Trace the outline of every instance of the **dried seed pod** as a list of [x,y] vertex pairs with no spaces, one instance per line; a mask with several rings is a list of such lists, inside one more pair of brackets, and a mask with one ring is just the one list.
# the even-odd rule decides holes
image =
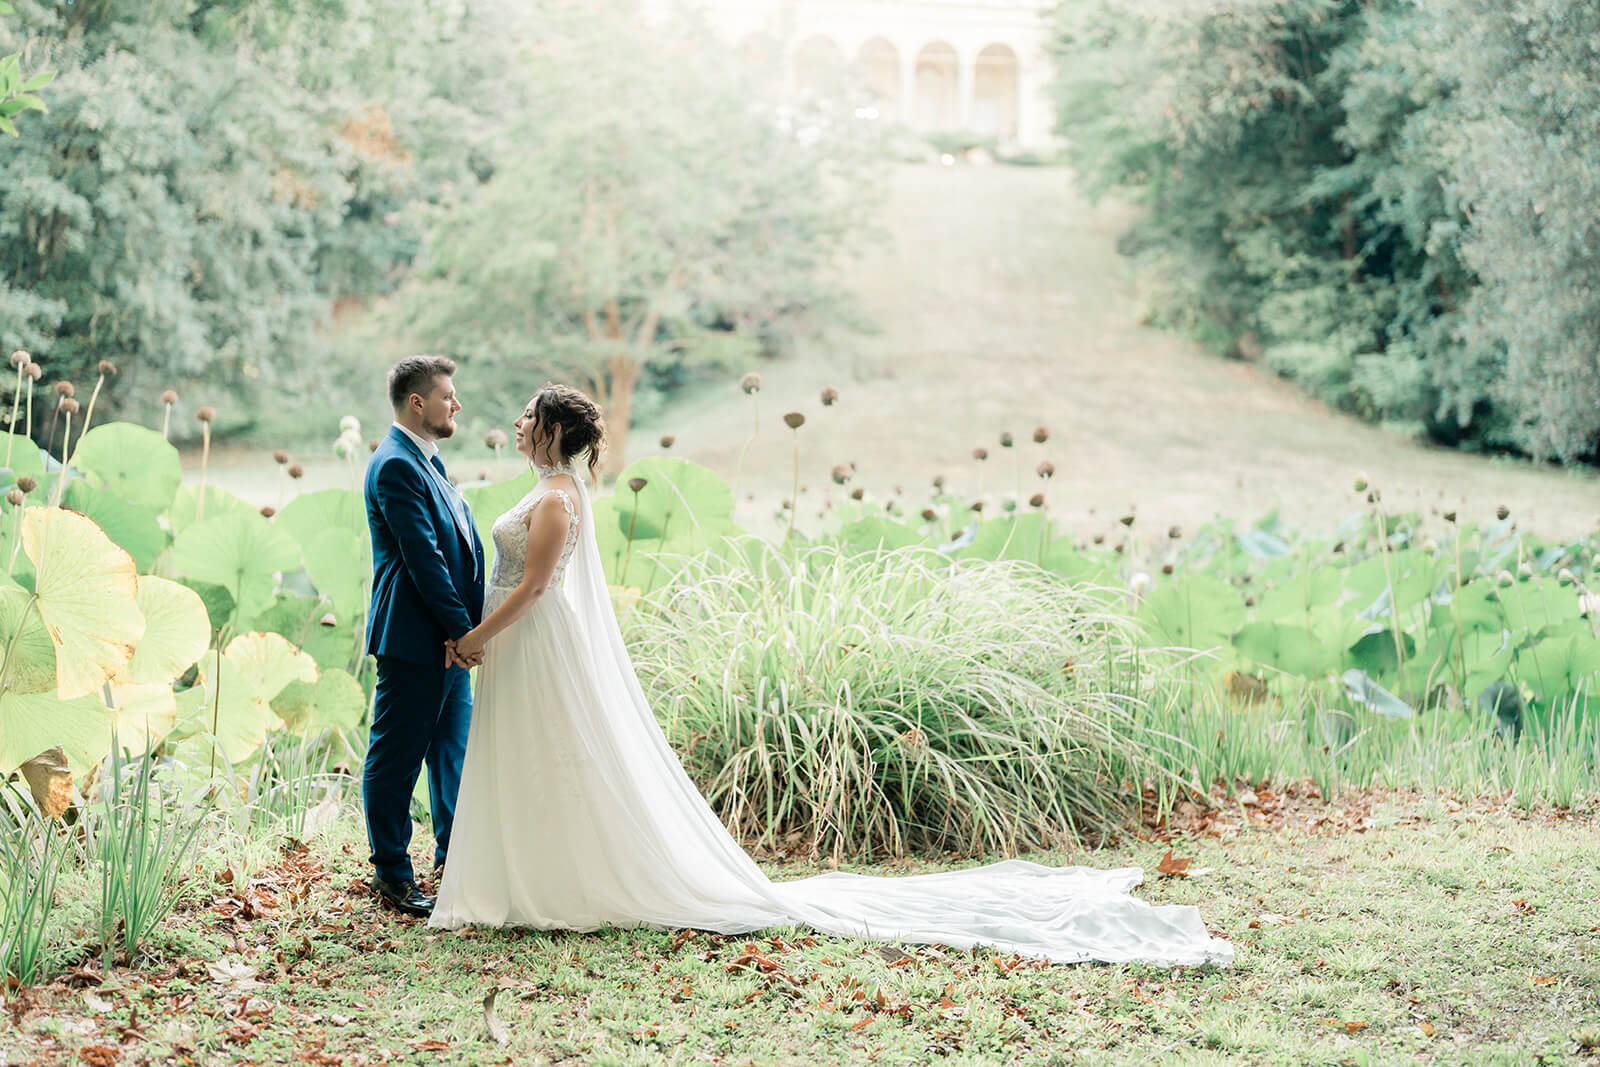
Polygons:
[[175,390],[167,389],[160,394],[160,402],[164,405],[170,407],[178,403],[179,397]]
[[1172,525],[1168,531],[1168,538],[1174,540],[1181,539],[1183,535],[1181,527],[1177,525]]
[[761,376],[755,372],[747,372],[739,378],[739,386],[746,395],[753,395],[760,391],[762,383]]
[[30,362],[24,369],[29,378],[36,382],[42,379],[43,370],[39,364]]
[[1036,474],[1042,479],[1048,480],[1052,478],[1056,470],[1054,464],[1048,460],[1039,463],[1036,468]]
[[793,430],[797,430],[805,424],[805,416],[799,412],[790,412],[783,415],[783,420],[788,427]]
[[297,464],[289,466],[286,472],[291,479],[297,480],[303,477],[305,472],[302,466]]
[[1364,472],[1356,476],[1353,483],[1354,492],[1361,493],[1366,492],[1369,487],[1369,481]]
[[1029,501],[1030,506],[1037,509],[1042,508],[1045,504],[1045,497],[1043,493],[1035,493],[1030,496]]
[[859,501],[864,498],[864,488],[860,487],[856,487],[851,491],[850,495],[853,500]]
[[75,387],[70,381],[60,381],[55,384],[54,389],[58,396],[65,397],[71,397],[75,395]]
[[920,514],[923,521],[932,522],[937,518],[937,512],[931,508],[924,508]]
[[270,519],[275,516],[277,509],[270,505],[263,505],[259,510],[260,514],[266,519]]
[[379,446],[380,443],[376,438],[368,441],[369,452],[375,452]]
[[1014,440],[1013,435],[1009,432],[1002,432],[999,438],[1000,445],[1004,448],[1011,448],[1014,444]]
[[970,503],[970,510],[976,513],[981,513],[984,508],[984,503],[981,499]]
[[984,461],[988,458],[988,453],[986,449],[982,447],[978,447],[973,450],[972,455],[975,460]]
[[1097,545],[1105,543],[1105,535],[1102,533],[1096,533],[1092,539],[1093,543]]
[[30,354],[25,350],[18,349],[12,352],[9,358],[12,365],[18,367],[24,367],[32,362]]
[[327,612],[319,620],[320,625],[326,627],[335,627],[338,625],[336,615],[332,612]]
[[831,476],[834,483],[839,485],[843,485],[847,483],[851,476],[851,472],[850,468],[844,465],[835,465],[831,471]]
[[209,423],[214,422],[217,416],[216,408],[209,406],[203,406],[196,411],[196,419],[202,423]]
[[1443,512],[1442,518],[1448,523],[1454,524],[1457,520],[1457,513],[1454,509]]
[[111,377],[117,375],[117,369],[115,364],[109,360],[102,359],[98,362],[97,369],[100,376],[105,377]]
[[940,490],[945,486],[946,482],[945,476],[941,474],[942,475],[936,475],[932,480],[932,485],[936,490]]
[[1504,520],[1508,518],[1510,513],[1510,509],[1506,505],[1502,504],[1496,508],[1496,515],[1499,520]]
[[648,480],[641,477],[631,477],[627,483],[628,487],[632,492],[636,494],[643,490],[648,484]]
[[1032,436],[1033,442],[1041,444],[1046,443],[1049,439],[1049,432],[1047,427],[1041,425],[1034,430]]
[[671,449],[675,443],[675,436],[670,434],[664,434],[659,439],[659,446],[663,449]]
[[839,391],[834,386],[827,386],[821,392],[820,399],[823,406],[833,406],[839,398]]
[[493,451],[506,447],[509,443],[509,437],[503,429],[493,427],[484,434],[484,444]]
[[13,488],[6,493],[6,500],[14,507],[21,507],[25,501],[25,494],[19,489]]
[[58,405],[59,409],[69,415],[77,413],[80,409],[80,403],[76,398],[69,396],[64,396],[60,398]]
[[274,451],[273,458],[276,463],[281,466],[286,465],[290,459],[290,454],[285,450],[279,449]]
[[1131,527],[1135,520],[1135,516],[1131,514],[1120,516],[1118,522],[1126,527]]
[[16,479],[16,488],[20,490],[25,494],[33,492],[38,486],[38,482],[32,476],[24,475]]
[[1161,568],[1161,572],[1165,575],[1172,575],[1175,569],[1174,564],[1170,562],[1165,562]]

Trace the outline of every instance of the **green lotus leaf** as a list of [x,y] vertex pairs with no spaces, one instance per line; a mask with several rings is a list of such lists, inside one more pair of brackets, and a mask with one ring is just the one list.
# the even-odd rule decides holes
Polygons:
[[1523,631],[1533,634],[1576,620],[1580,617],[1579,592],[1576,588],[1563,585],[1553,578],[1535,577],[1494,590],[1503,609],[1506,625],[1514,634]]
[[234,615],[236,606],[231,592],[222,586],[180,578],[179,584],[189,589],[199,596],[206,610],[210,629],[214,634],[227,625]]
[[177,724],[178,703],[170,683],[154,684],[114,683],[110,686],[115,745],[131,756],[143,755],[171,734]]
[[1308,627],[1291,624],[1258,621],[1245,624],[1232,638],[1233,647],[1252,661],[1304,678],[1313,679],[1321,677],[1340,663],[1344,650],[1342,645],[1329,645]]
[[[1384,556],[1378,556],[1346,569],[1344,586],[1354,596],[1356,609],[1373,619],[1388,616],[1391,604],[1396,605],[1401,618],[1433,594],[1445,577],[1446,569],[1440,561],[1425,553],[1415,550],[1403,550],[1387,554],[1387,569]],[[1393,588],[1388,583],[1392,576]]]
[[6,584],[0,591],[0,639],[11,642],[5,677],[0,688],[26,694],[51,692],[57,686],[56,647],[36,607],[33,594],[15,584]]
[[23,435],[0,432],[0,472],[0,481],[7,489],[18,478],[25,475],[33,477],[37,481],[43,482],[44,464],[40,448],[32,441]]
[[85,473],[92,486],[105,489],[120,499],[156,512],[164,511],[172,506],[182,480],[179,452],[160,433],[131,423],[115,422],[97,426],[84,435],[76,446],[74,466]]
[[1033,513],[1019,516],[992,519],[981,523],[972,542],[958,554],[962,558],[988,560],[1024,560],[1037,563],[1043,556],[1050,542],[1052,531],[1044,515]]
[[[626,538],[631,522],[634,538],[662,540],[674,551],[693,552],[707,546],[711,541],[733,531],[734,498],[726,482],[711,469],[680,459],[653,456],[630,465],[619,476],[613,497],[619,532]],[[647,482],[638,494],[632,492],[627,483],[637,477]]]
[[184,485],[180,488],[167,514],[169,523],[175,533],[180,534],[200,521],[217,519],[230,515],[260,516],[259,508],[242,499],[214,486],[207,486],[202,494],[197,486]]
[[145,632],[121,680],[132,684],[169,686],[204,655],[210,643],[212,631],[205,603],[197,592],[179,583],[150,575],[140,577],[137,600],[146,622]]
[[24,762],[56,746],[63,747],[73,773],[82,775],[100,761],[109,750],[113,731],[113,716],[97,693],[90,692],[64,701],[54,692],[27,694],[11,691],[0,694],[0,775],[11,773]]
[[23,545],[36,569],[37,607],[57,649],[57,679],[60,698],[68,701],[92,691],[121,671],[129,662],[146,626],[137,603],[137,572],[132,558],[86,517],[61,509],[29,508],[22,518]]
[[172,562],[177,571],[197,581],[221,586],[229,590],[236,603],[234,618],[250,618],[272,604],[279,572],[297,569],[302,561],[299,546],[285,533],[276,529],[257,513],[243,514],[235,512],[216,518],[209,518],[184,530],[179,534],[172,553]]
[[[1399,667],[1393,630],[1380,629],[1363,635],[1350,646],[1344,658],[1345,665],[1353,669],[1358,669],[1374,676],[1390,674]],[[1415,639],[1409,634],[1401,633],[1400,648],[1408,662],[1415,658],[1417,649]]]
[[1305,569],[1287,581],[1264,592],[1255,608],[1256,619],[1264,621],[1304,622],[1313,609],[1335,603],[1343,590],[1342,576],[1337,568],[1324,567],[1316,569]]
[[313,538],[305,553],[306,566],[317,591],[331,601],[331,607],[339,617],[351,619],[368,609],[368,585],[370,581],[370,565],[364,539],[345,529],[331,527]]
[[1342,675],[1346,695],[1352,700],[1391,721],[1412,718],[1414,713],[1410,706],[1383,688],[1364,671],[1357,669],[1348,669]]
[[488,553],[492,555],[493,549],[491,529],[495,520],[518,503],[537,483],[537,476],[529,469],[511,479],[491,485],[471,488],[464,491],[463,495],[469,505],[477,531]]
[[[1467,666],[1466,694],[1474,697],[1495,681],[1509,681],[1509,672],[1517,651],[1509,632],[1463,631],[1460,650]],[[1454,647],[1450,646],[1450,655],[1454,655]]]
[[131,502],[106,490],[93,488],[81,481],[73,481],[66,490],[65,505],[93,519],[111,539],[130,554],[141,572],[151,571],[160,554],[170,544],[170,538],[159,522],[159,511],[143,504]]
[[301,547],[309,562],[315,562],[311,549],[316,539],[327,530],[347,531],[358,537],[364,548],[368,529],[365,506],[361,496],[349,490],[327,489],[298,495],[275,515],[273,525],[291,536]]
[[1229,644],[1233,635],[1246,621],[1246,611],[1239,591],[1219,579],[1203,576],[1190,576],[1179,580],[1160,583],[1143,597],[1138,614],[1149,628],[1152,639],[1178,647],[1205,650]]
[[903,524],[879,517],[858,519],[842,527],[837,537],[841,548],[848,552],[868,552],[883,549],[899,549],[924,544],[926,539],[916,530]]
[[[355,650],[355,632],[353,620],[340,618],[317,598],[280,593],[272,607],[256,616],[249,624],[252,630],[277,633],[285,637],[291,645],[312,656],[320,668],[344,667],[350,664]],[[322,620],[330,613],[334,614],[334,626],[324,625]]]
[[1515,656],[1517,676],[1531,685],[1545,703],[1566,698],[1581,687],[1591,692],[1600,681],[1600,640],[1596,639],[1584,624],[1579,623],[1567,630],[1546,636],[1531,646],[1519,649]]
[[290,683],[270,705],[290,730],[302,736],[333,727],[353,730],[359,727],[367,712],[367,696],[361,684],[348,672],[341,670],[330,670],[322,673],[314,685],[299,681]]

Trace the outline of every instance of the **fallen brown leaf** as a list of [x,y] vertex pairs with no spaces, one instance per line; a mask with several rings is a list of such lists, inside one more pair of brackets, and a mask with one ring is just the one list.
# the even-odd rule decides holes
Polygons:
[[1173,852],[1169,849],[1157,866],[1157,874],[1163,877],[1188,877],[1188,868],[1192,861],[1192,857],[1179,859],[1174,856]]

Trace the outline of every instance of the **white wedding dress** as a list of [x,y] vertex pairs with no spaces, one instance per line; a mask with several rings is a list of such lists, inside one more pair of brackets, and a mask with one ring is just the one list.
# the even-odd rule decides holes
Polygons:
[[569,515],[568,539],[549,589],[525,615],[490,641],[481,667],[447,865],[429,925],[450,928],[473,924],[590,931],[607,925],[745,932],[780,926],[805,926],[826,934],[967,948],[976,945],[1057,961],[1143,961],[1173,964],[1231,963],[1233,946],[1208,934],[1195,907],[1151,906],[1128,895],[1143,876],[1139,869],[1056,868],[1015,860],[959,871],[896,878],[834,873],[786,882],[772,882],[746,854],[693,785],[667,741],[638,683],[612,610],[582,479],[564,468],[578,487],[576,496],[541,485],[493,524],[496,557],[484,609],[487,616],[520,581],[527,550],[526,514],[546,493],[558,493]]

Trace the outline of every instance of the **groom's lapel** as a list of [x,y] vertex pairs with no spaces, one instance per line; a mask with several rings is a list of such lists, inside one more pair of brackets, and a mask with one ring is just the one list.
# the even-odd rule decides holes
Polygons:
[[422,469],[423,475],[433,486],[436,492],[444,498],[444,506],[452,518],[457,531],[474,563],[474,578],[477,570],[477,556],[469,514],[465,500],[458,492],[410,439],[398,429],[391,427],[390,434],[413,458]]

